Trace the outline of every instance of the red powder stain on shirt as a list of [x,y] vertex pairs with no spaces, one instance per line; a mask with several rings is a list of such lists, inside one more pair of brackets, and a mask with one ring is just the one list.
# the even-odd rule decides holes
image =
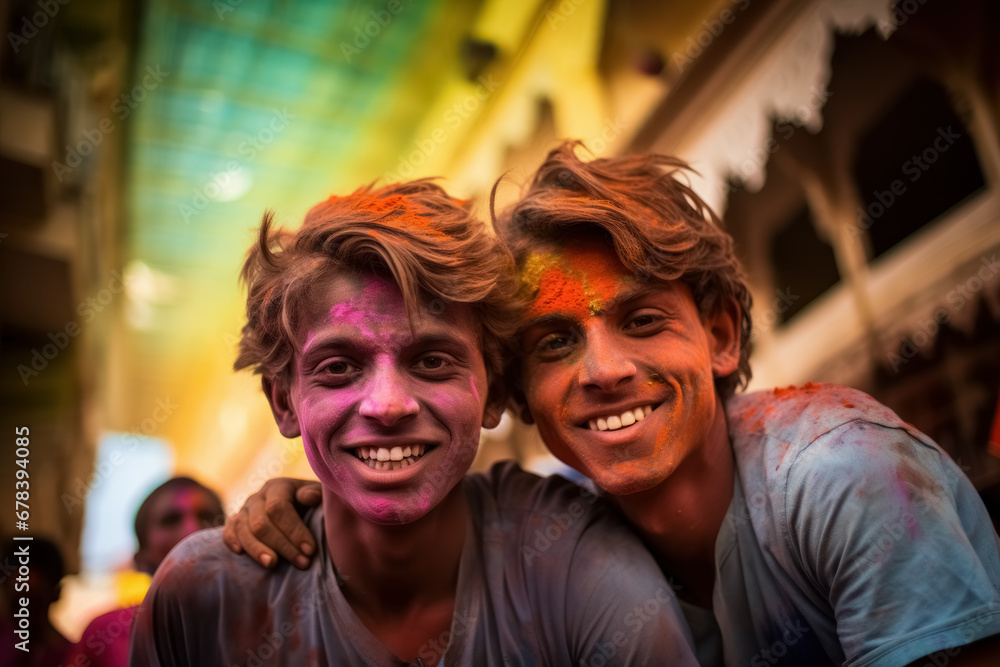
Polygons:
[[778,470],[784,459],[790,447],[791,442],[785,442],[782,446],[782,450],[779,459],[778,464],[774,470]]
[[821,387],[817,383],[808,382],[800,387],[797,387],[793,385],[783,388],[776,388],[772,391],[776,397],[783,398],[790,398],[799,395],[816,393]]
[[573,316],[582,321],[588,316],[587,299],[582,279],[568,275],[558,267],[544,269],[540,277],[539,290],[528,314],[529,317],[537,317],[557,313],[565,313]]
[[855,407],[856,406],[852,403],[845,400],[846,401],[842,401],[842,405],[846,408],[851,409]]

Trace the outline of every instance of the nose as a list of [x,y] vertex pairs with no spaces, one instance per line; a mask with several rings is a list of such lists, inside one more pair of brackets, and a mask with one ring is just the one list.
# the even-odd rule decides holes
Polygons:
[[195,512],[191,512],[184,515],[182,525],[183,536],[186,537],[202,529],[204,526],[201,525]]
[[636,367],[616,342],[602,318],[594,318],[586,326],[582,343],[584,347],[579,380],[581,385],[606,391],[611,391],[635,377]]
[[368,395],[362,400],[359,411],[362,416],[373,419],[386,426],[391,426],[403,419],[415,415],[419,412],[419,406],[408,390],[406,380],[393,363],[386,361],[378,362],[366,387]]

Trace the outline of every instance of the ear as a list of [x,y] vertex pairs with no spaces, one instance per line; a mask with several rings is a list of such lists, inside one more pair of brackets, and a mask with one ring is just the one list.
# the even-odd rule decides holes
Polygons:
[[294,405],[291,399],[289,390],[285,381],[281,376],[272,377],[262,376],[262,387],[270,405],[275,420],[282,435],[287,438],[297,438],[301,433]]
[[535,423],[532,415],[526,403],[523,403],[518,406],[521,420],[526,424],[533,424]]
[[714,377],[718,378],[730,375],[736,371],[740,360],[741,340],[740,325],[742,321],[742,313],[739,305],[734,298],[728,298],[717,308],[715,313],[704,318],[703,322],[711,348],[712,368]]
[[488,394],[483,416],[482,425],[484,428],[491,429],[496,427],[500,422],[508,398],[505,383],[500,379],[495,377],[489,380]]

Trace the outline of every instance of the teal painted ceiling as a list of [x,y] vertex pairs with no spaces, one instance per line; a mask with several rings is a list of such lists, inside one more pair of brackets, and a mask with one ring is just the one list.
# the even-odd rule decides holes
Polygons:
[[296,224],[309,206],[332,193],[350,190],[382,176],[393,167],[425,110],[449,74],[458,73],[458,47],[478,9],[471,3],[445,7],[446,2],[393,2],[245,1],[186,2],[153,0],[145,10],[131,88],[115,112],[132,114],[128,182],[129,257],[182,281],[196,280],[202,294],[230,291],[252,228],[266,208],[274,208],[285,223]]

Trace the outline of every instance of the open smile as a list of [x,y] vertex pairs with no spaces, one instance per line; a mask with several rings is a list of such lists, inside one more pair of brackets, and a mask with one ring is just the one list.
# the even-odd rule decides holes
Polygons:
[[414,464],[429,452],[436,448],[432,445],[416,444],[417,445],[386,447],[374,447],[364,446],[353,449],[353,454],[370,468],[374,470],[400,470]]
[[643,405],[616,413],[591,418],[584,424],[579,424],[580,429],[586,427],[593,431],[613,431],[627,428],[641,421],[651,414],[661,403]]

